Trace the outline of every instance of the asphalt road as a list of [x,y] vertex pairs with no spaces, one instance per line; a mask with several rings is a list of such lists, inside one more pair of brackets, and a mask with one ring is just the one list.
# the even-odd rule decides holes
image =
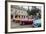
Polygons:
[[19,23],[11,22],[11,28],[31,28],[33,26],[31,25],[20,25]]

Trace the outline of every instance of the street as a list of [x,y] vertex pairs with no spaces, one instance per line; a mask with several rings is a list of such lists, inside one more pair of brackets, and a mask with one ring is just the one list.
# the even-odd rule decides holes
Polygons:
[[31,25],[20,25],[19,23],[11,22],[11,28],[31,28],[33,26]]

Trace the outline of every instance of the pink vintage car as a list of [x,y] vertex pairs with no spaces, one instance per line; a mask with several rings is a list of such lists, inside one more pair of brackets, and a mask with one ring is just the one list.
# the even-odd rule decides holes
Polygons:
[[33,19],[25,19],[27,18],[19,20],[21,21],[20,25],[32,25],[33,23]]

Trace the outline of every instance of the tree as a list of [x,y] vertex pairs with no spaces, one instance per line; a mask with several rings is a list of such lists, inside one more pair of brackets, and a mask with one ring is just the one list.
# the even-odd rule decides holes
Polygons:
[[28,5],[28,10],[27,11],[28,15],[36,15],[36,13],[39,13],[40,9],[36,8],[36,6],[32,6],[32,8],[30,12],[29,7]]
[[31,15],[31,13],[29,9],[29,5],[28,7],[28,10],[27,11],[28,15]]

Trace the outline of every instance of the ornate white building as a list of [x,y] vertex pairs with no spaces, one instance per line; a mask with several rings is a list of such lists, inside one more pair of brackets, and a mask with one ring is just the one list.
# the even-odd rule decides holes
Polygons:
[[28,16],[27,10],[22,7],[21,7],[14,5],[12,6],[11,7],[11,15],[13,15],[13,19],[16,19],[27,18]]

